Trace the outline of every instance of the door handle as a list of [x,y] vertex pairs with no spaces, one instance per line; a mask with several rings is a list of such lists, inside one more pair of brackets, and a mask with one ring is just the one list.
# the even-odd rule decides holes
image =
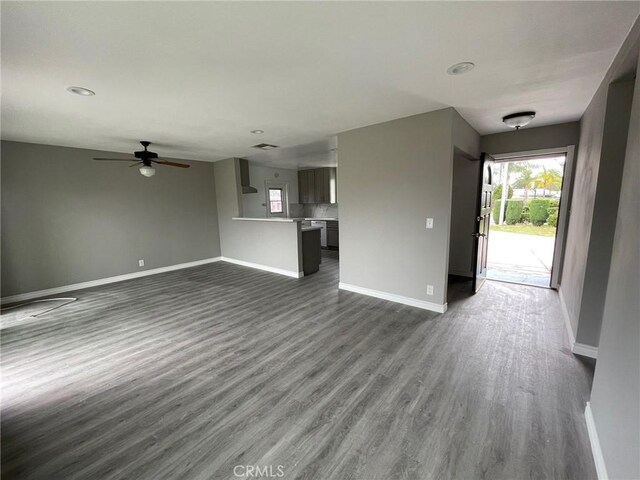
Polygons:
[[487,235],[483,233],[472,233],[471,235],[476,238],[483,237],[484,237]]

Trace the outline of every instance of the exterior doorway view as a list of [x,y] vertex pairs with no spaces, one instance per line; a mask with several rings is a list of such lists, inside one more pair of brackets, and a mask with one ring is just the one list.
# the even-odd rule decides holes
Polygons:
[[552,276],[560,207],[561,195],[566,159],[566,154],[554,154],[549,156],[510,158],[494,164],[493,169],[494,186],[492,220],[490,224],[490,240],[488,244],[487,275],[488,279],[546,287],[552,286]]

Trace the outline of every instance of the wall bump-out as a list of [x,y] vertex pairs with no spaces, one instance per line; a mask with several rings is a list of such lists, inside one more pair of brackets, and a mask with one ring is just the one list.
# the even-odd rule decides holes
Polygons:
[[598,477],[599,480],[606,480],[609,478],[607,472],[606,466],[597,431],[591,408],[591,403],[587,401],[585,411],[585,417],[592,453]]

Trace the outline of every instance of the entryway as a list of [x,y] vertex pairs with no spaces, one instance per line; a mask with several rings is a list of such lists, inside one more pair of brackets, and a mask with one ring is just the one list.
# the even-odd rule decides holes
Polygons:
[[555,249],[563,247],[557,238],[567,154],[561,152],[538,156],[525,156],[506,158],[496,161],[493,165],[493,197],[487,257],[487,279],[546,287],[551,287],[554,270]]

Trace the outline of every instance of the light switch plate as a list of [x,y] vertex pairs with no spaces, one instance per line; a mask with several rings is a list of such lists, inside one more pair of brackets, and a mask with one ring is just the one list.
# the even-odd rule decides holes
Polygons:
[[139,267],[143,267],[144,265],[145,264],[143,259],[140,259],[139,262]]
[[427,285],[427,295],[433,295],[433,285]]
[[426,221],[426,228],[428,229],[432,229],[433,227],[433,222],[434,224],[433,218],[427,218]]

